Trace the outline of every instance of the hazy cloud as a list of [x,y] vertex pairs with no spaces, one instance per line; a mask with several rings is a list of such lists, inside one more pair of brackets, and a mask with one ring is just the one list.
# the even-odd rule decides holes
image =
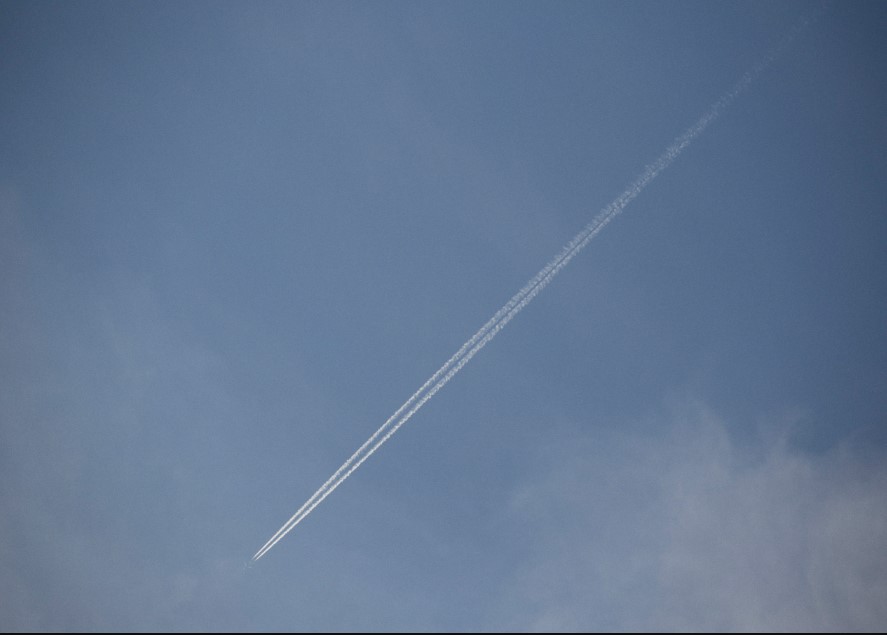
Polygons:
[[592,430],[544,453],[551,472],[515,491],[512,502],[516,522],[530,522],[539,537],[531,562],[522,569],[517,592],[525,597],[527,609],[513,626],[547,630],[618,628],[686,630],[880,630],[887,620],[887,470],[882,463],[862,461],[855,450],[844,446],[816,456],[793,448],[790,443],[737,440],[730,435],[734,427],[700,405],[661,418],[658,434],[632,432],[599,434]]

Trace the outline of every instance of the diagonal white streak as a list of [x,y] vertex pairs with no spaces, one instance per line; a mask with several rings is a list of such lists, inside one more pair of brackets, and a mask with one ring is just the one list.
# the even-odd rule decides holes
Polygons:
[[765,69],[770,65],[798,34],[824,11],[824,4],[814,14],[801,20],[770,53],[750,71],[744,74],[733,87],[709,108],[697,122],[675,140],[656,160],[647,166],[640,176],[564,246],[558,254],[532,278],[467,341],[365,442],[347,460],[252,557],[252,562],[260,559],[309,514],[373,454],[430,399],[443,387],[524,308],[542,291],[567,264],[586,247],[588,243],[688,147],[752,82]]
[[439,369],[361,446],[351,456],[297,511],[269,540],[259,551],[254,558],[258,557],[275,543],[277,538],[288,532],[290,525],[294,526],[302,515],[310,512],[309,506],[313,509],[312,502],[340,478],[343,473],[366,451],[368,447],[394,423],[406,409],[416,402],[426,390],[453,367],[479,340],[516,306],[519,301],[537,285],[564,254],[562,253],[538,273],[491,318]]

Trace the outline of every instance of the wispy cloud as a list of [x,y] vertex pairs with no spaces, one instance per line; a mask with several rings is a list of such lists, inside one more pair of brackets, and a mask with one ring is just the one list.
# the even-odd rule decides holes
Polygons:
[[845,446],[820,454],[804,452],[783,441],[733,439],[729,430],[742,428],[741,422],[727,423],[702,405],[692,403],[627,432],[581,434],[568,445],[553,443],[543,451],[542,467],[512,494],[512,522],[528,524],[536,539],[527,564],[518,571],[513,587],[505,590],[508,616],[495,615],[495,624],[505,620],[515,629],[564,630],[634,629],[643,630],[881,630],[887,621],[887,475],[883,460],[874,461]]

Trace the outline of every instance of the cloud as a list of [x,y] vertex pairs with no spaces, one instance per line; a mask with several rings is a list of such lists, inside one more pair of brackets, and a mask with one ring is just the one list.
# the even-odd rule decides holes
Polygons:
[[859,452],[844,446],[816,455],[794,449],[784,436],[769,442],[732,438],[733,427],[702,406],[694,405],[628,432],[583,432],[567,444],[545,449],[541,463],[548,472],[515,490],[510,504],[515,523],[525,523],[536,538],[532,552],[497,612],[497,620],[515,604],[522,607],[508,619],[514,628],[548,630],[606,629],[681,630],[881,630],[887,622],[887,472],[882,461],[864,460]]
[[[0,439],[0,622],[0,630],[156,630],[209,596],[226,593],[243,564],[225,557],[232,550],[221,535],[237,543],[238,531],[229,526],[214,530],[219,512],[228,521],[231,497],[236,497],[239,477],[226,461],[232,454],[216,443],[217,429],[243,417],[238,400],[227,391],[224,361],[210,350],[185,340],[178,325],[160,305],[150,281],[122,272],[91,278],[67,269],[48,249],[26,220],[34,208],[13,186],[0,184],[0,298]],[[213,536],[212,546],[188,559],[195,537]],[[227,485],[214,489],[231,472]]]

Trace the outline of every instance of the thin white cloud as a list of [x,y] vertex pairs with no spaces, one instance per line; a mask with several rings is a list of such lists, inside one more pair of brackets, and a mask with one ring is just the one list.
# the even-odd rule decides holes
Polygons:
[[656,425],[668,432],[653,438],[647,425],[644,433],[588,434],[568,446],[547,449],[548,474],[525,484],[511,498],[514,523],[529,523],[538,537],[534,552],[506,594],[509,608],[522,607],[510,619],[512,628],[548,630],[638,629],[643,630],[882,630],[887,621],[887,473],[884,462],[871,462],[844,446],[822,454],[804,453],[785,443],[770,444],[731,440],[728,424],[698,405],[659,420]]

